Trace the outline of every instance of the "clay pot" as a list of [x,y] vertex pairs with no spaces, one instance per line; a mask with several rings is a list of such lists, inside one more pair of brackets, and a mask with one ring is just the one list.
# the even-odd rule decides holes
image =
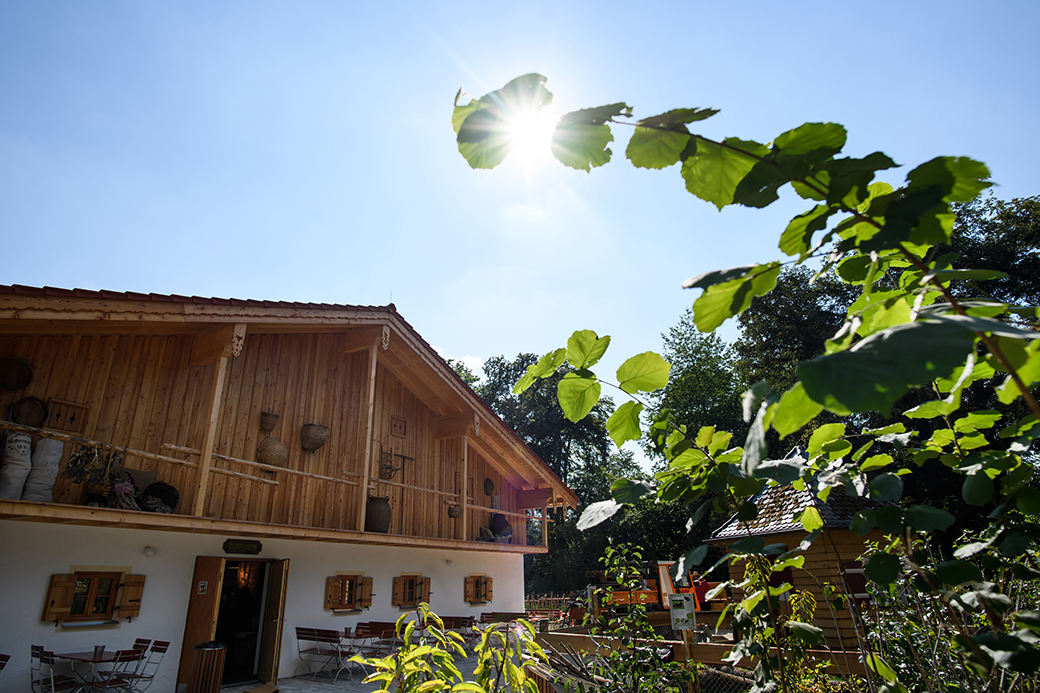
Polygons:
[[326,426],[315,424],[305,424],[301,430],[301,445],[303,449],[311,451],[317,450],[325,444],[329,435],[329,430]]
[[391,522],[391,508],[389,502],[389,497],[383,497],[369,496],[367,502],[365,520],[365,527],[364,531],[368,532],[387,533]]

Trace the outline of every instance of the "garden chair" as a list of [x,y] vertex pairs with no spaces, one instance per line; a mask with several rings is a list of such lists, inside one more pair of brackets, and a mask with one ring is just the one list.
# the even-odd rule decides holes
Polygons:
[[90,692],[95,693],[132,693],[134,679],[146,655],[140,650],[130,649],[117,651],[113,660],[112,668],[105,670],[98,670],[96,679],[90,683]]
[[64,675],[58,675],[54,673],[54,653],[44,650],[42,646],[31,645],[30,680],[32,693],[57,693],[61,691],[68,691],[81,688],[83,683],[72,677]]
[[151,646],[147,659],[142,662],[139,669],[131,678],[131,684],[130,689],[136,693],[146,690],[150,686],[159,667],[171,643],[168,641],[154,641]]

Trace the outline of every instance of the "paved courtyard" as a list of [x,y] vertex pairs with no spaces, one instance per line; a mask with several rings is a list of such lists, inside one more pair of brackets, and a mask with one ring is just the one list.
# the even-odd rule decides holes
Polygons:
[[[335,682],[332,676],[324,672],[314,677],[305,673],[293,678],[283,678],[276,681],[279,693],[368,693],[379,690],[380,684],[376,682],[366,684],[362,682],[365,677],[358,665],[352,664],[350,670],[344,670]],[[477,662],[476,655],[471,655],[466,660],[456,660],[456,664],[467,680],[471,680]],[[263,685],[257,682],[220,688],[222,693],[240,693],[259,688]]]

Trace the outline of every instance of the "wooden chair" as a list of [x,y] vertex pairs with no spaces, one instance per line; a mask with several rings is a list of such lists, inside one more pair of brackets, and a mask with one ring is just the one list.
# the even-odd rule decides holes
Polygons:
[[83,683],[72,677],[54,674],[54,653],[44,650],[42,646],[31,645],[30,676],[31,690],[35,693],[57,693],[61,691],[68,691],[81,688]]
[[115,655],[110,669],[96,671],[96,679],[90,683],[90,689],[92,693],[106,693],[110,692],[133,693],[133,687],[136,676],[145,658],[144,651],[136,649],[118,650]]
[[[159,667],[171,643],[168,641],[155,641],[151,646],[147,659],[142,662],[138,671],[133,675],[132,680],[131,690],[137,693],[145,690],[150,686]],[[137,649],[135,642],[135,649]]]

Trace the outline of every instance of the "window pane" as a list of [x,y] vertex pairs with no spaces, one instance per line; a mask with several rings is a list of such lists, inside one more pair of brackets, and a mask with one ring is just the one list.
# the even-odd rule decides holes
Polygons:
[[107,614],[109,597],[96,596],[94,602],[94,608],[91,614]]
[[71,607],[70,615],[82,615],[85,613],[86,603],[86,596],[74,596]]
[[98,586],[96,592],[97,595],[104,595],[106,596],[111,594],[111,592],[113,581],[111,578],[100,578],[98,581]]
[[78,596],[82,595],[84,596],[88,594],[92,580],[91,578],[77,578],[74,595]]

